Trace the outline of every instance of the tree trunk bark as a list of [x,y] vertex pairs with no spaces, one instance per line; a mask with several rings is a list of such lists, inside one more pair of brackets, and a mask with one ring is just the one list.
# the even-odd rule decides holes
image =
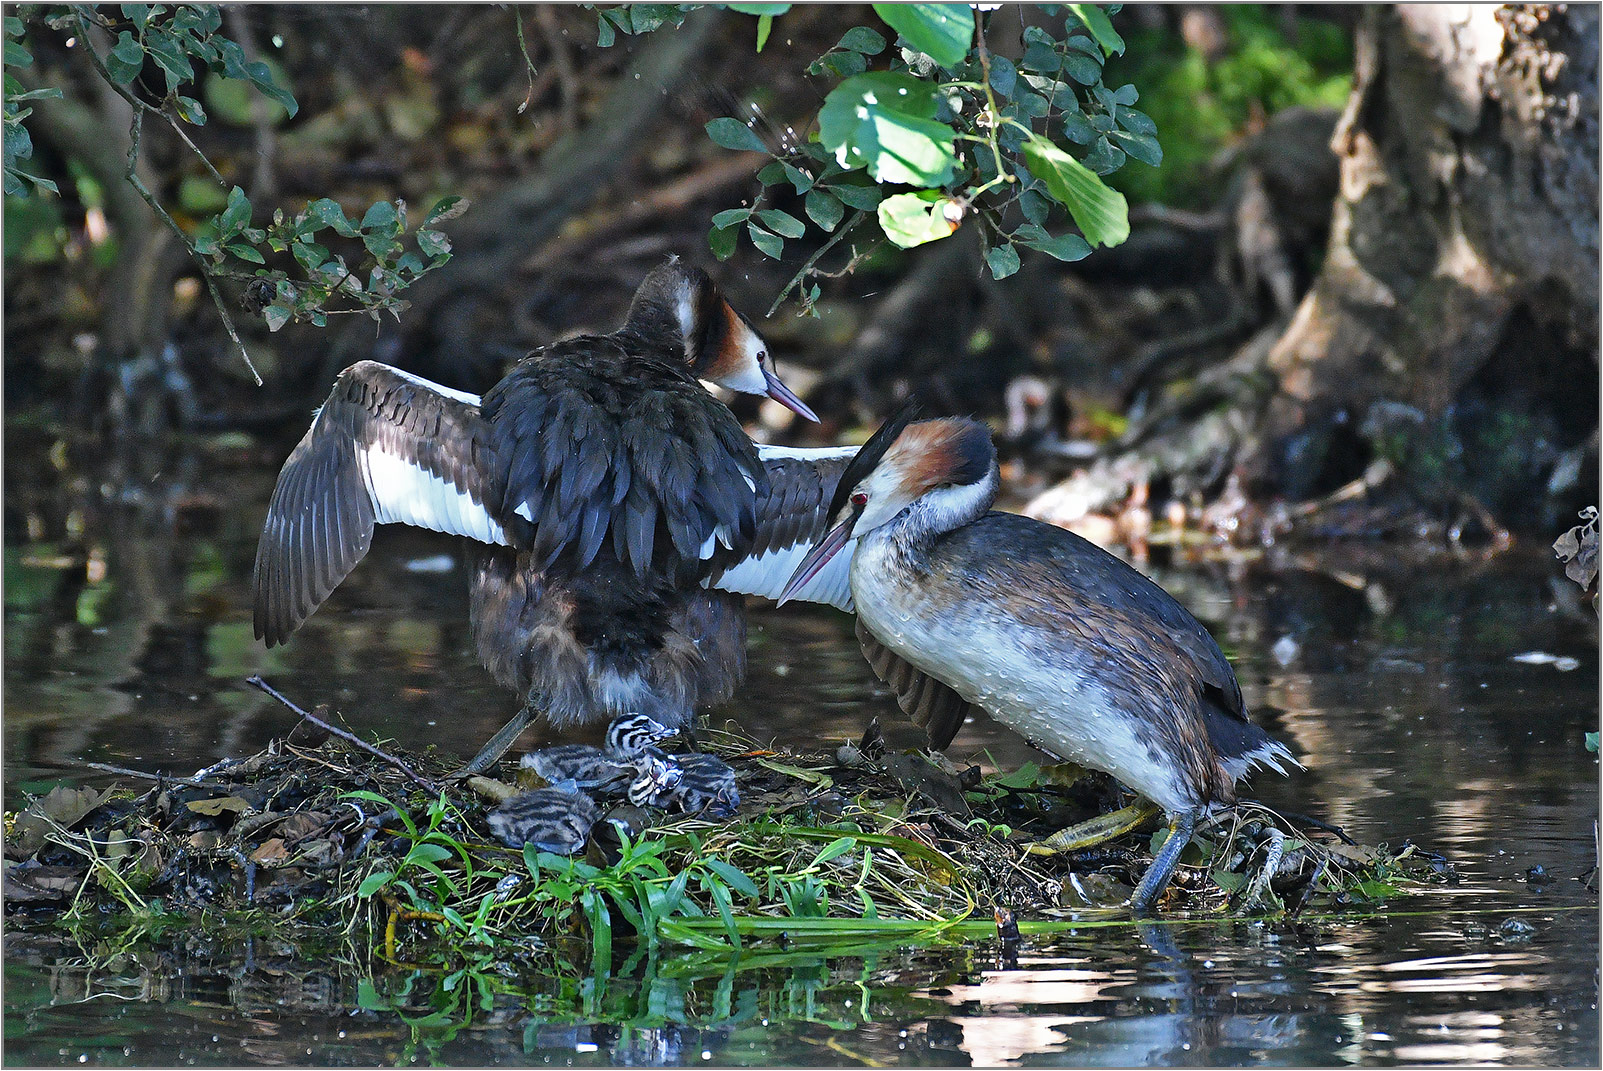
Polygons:
[[[1270,446],[1341,410],[1360,416],[1378,398],[1404,403],[1436,422],[1499,346],[1519,344],[1506,334],[1512,312],[1522,306],[1539,326],[1594,357],[1599,318],[1598,235],[1598,10],[1594,6],[1498,8],[1487,5],[1406,5],[1369,9],[1359,30],[1354,89],[1331,142],[1341,162],[1341,181],[1324,268],[1267,361],[1279,388],[1270,406],[1264,442]],[[1266,468],[1276,484],[1291,482],[1271,464]]]
[[[1217,495],[1224,472],[1260,492],[1300,499],[1321,496],[1383,459],[1395,465],[1415,501],[1465,503],[1469,466],[1485,461],[1452,424],[1474,385],[1482,409],[1498,410],[1502,383],[1538,384],[1536,408],[1568,409],[1562,419],[1537,416],[1561,443],[1538,447],[1529,421],[1506,449],[1525,469],[1501,485],[1537,498],[1531,457],[1547,450],[1547,474],[1564,464],[1558,450],[1595,451],[1599,313],[1599,8],[1591,5],[1497,6],[1464,4],[1368,8],[1357,31],[1354,88],[1331,141],[1341,172],[1324,264],[1276,339],[1256,339],[1140,421],[1098,465],[1032,503],[1027,511],[1061,521],[1120,502],[1142,473],[1170,477],[1176,496],[1198,490]],[[1577,417],[1574,396],[1584,391],[1589,412]]]

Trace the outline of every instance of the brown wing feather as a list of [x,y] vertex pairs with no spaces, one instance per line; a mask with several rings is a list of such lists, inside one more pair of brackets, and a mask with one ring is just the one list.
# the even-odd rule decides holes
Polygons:
[[974,708],[952,689],[908,663],[878,641],[859,617],[856,622],[856,634],[864,655],[877,677],[891,688],[901,709],[917,724],[926,729],[933,749],[943,750],[950,744]]

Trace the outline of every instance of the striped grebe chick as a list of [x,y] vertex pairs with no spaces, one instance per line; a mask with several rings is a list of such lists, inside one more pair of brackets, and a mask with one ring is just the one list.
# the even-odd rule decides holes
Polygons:
[[609,724],[603,747],[581,744],[554,745],[528,753],[520,759],[520,769],[549,784],[572,779],[581,789],[606,794],[623,792],[637,773],[641,762],[654,752],[657,745],[676,735],[679,730],[668,728],[642,714],[632,713],[616,718]]
[[[675,730],[689,727],[698,708],[727,699],[745,672],[745,608],[736,594],[776,589],[825,526],[827,504],[852,450],[801,451],[759,447],[746,436],[731,411],[701,385],[703,378],[737,391],[771,396],[810,420],[817,417],[775,376],[766,346],[749,321],[729,305],[706,274],[674,259],[646,276],[619,331],[558,341],[517,363],[482,399],[369,360],[347,368],[281,471],[267,514],[253,574],[254,632],[270,646],[285,642],[367,553],[375,523],[404,523],[467,537],[480,546],[471,575],[471,624],[479,656],[496,679],[525,697],[522,709],[459,774],[488,769],[537,713],[558,731],[638,711]],[[823,576],[799,597],[849,606],[844,572]]]
[[517,849],[531,843],[539,850],[562,855],[571,855],[583,848],[595,823],[601,816],[601,809],[570,780],[511,797],[487,815],[487,821],[493,834],[506,845]]
[[668,800],[683,813],[715,818],[730,818],[737,812],[740,802],[734,769],[720,759],[704,753],[687,753],[671,756],[682,772],[681,780]]
[[[1201,816],[1235,801],[1235,783],[1255,765],[1297,764],[1287,749],[1248,720],[1236,675],[1208,631],[1167,592],[1115,556],[1059,527],[990,509],[999,489],[996,455],[988,429],[969,419],[944,419],[913,423],[905,413],[878,431],[843,474],[830,510],[838,524],[800,567],[791,583],[800,585],[855,537],[849,577],[858,616],[858,637],[877,676],[892,687],[902,708],[929,730],[934,747],[945,748],[969,714],[981,709],[1054,757],[1111,774],[1168,815],[1169,836],[1132,895],[1131,908],[1143,914],[1154,905]],[[1041,851],[1068,850],[1131,828],[1154,810],[1129,809],[1129,824],[1094,820],[1042,842]]]

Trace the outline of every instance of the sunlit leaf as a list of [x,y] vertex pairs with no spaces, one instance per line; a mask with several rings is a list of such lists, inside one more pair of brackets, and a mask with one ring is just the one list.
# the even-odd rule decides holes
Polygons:
[[957,204],[934,190],[893,195],[881,202],[877,210],[881,227],[893,243],[903,248],[911,248],[949,236],[957,229],[958,223],[948,217],[948,206],[955,209]]
[[748,221],[748,234],[756,248],[770,258],[778,260],[782,258],[784,244],[783,239],[759,227],[753,222]]
[[780,210],[768,209],[759,211],[755,214],[767,228],[786,238],[800,238],[805,234],[806,228],[803,222],[790,214]]
[[869,55],[877,55],[885,49],[887,42],[882,35],[868,27],[858,26],[848,30],[837,43],[836,48]]
[[834,153],[838,164],[845,168],[865,167],[877,181],[935,187],[951,180],[957,160],[954,148],[955,130],[933,119],[936,109],[935,87],[911,75],[878,72],[848,78],[828,95],[818,117],[821,142]]
[[1083,3],[1065,5],[1085,26],[1092,36],[1108,55],[1123,54],[1126,45],[1121,36],[1115,31],[1107,14],[1096,5]]
[[975,13],[968,4],[885,3],[873,5],[876,14],[900,34],[909,46],[931,57],[940,66],[950,68],[960,63],[967,54],[975,32]]
[[1033,134],[1025,143],[1023,150],[1029,172],[1042,180],[1050,196],[1066,207],[1088,243],[1093,246],[1109,246],[1121,244],[1129,237],[1128,205],[1124,196],[1106,185],[1093,171],[1048,140]]

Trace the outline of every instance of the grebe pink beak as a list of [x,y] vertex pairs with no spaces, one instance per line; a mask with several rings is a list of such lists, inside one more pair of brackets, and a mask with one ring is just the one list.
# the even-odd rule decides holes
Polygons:
[[858,501],[860,496],[866,503],[866,496],[853,495],[853,511],[844,521],[832,529],[825,537],[800,563],[776,601],[776,605],[782,605],[806,585],[850,540],[855,526],[862,512],[863,503]]
[[767,385],[766,395],[785,406],[805,419],[817,423],[819,419],[815,412],[781,381],[773,371],[763,367],[762,371]]

